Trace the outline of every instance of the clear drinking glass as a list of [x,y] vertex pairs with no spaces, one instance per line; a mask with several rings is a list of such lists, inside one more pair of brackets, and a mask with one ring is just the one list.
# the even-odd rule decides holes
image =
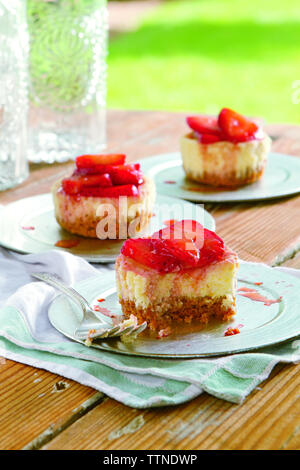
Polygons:
[[28,99],[27,95],[28,81],[28,35],[26,21],[26,15],[25,4],[23,0],[0,0],[0,191],[15,186],[24,180],[28,175],[28,168],[26,150],[27,121]]
[[33,162],[63,162],[84,153],[98,153],[105,145],[105,136],[106,70],[107,38],[108,22],[106,0],[27,0],[27,13],[30,41],[29,71],[30,77],[29,142],[29,160]]

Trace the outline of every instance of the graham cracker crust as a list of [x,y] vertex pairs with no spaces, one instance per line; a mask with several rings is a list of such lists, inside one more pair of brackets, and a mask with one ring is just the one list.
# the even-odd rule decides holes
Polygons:
[[227,321],[236,313],[235,306],[235,300],[231,307],[224,307],[223,303],[224,297],[219,297],[215,300],[207,296],[193,299],[180,296],[182,297],[174,297],[166,299],[159,304],[153,305],[145,309],[136,306],[134,301],[125,300],[121,299],[120,301],[123,313],[126,318],[129,318],[131,314],[135,315],[140,323],[147,321],[148,327],[152,330],[159,330],[168,327],[174,322],[178,323],[182,322],[189,323],[196,321],[205,325],[214,318],[220,321]]
[[265,164],[257,169],[248,169],[246,175],[242,178],[237,178],[234,172],[230,173],[231,174],[226,173],[221,175],[220,174],[204,172],[202,176],[200,177],[191,172],[185,168],[184,168],[187,178],[194,181],[211,186],[224,187],[228,189],[232,188],[236,188],[242,186],[253,183],[260,179],[264,172]]

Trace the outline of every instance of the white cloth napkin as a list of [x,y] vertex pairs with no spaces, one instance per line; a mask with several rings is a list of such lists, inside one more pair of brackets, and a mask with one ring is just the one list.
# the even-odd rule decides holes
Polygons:
[[0,308],[5,305],[17,308],[22,315],[33,338],[39,341],[43,341],[68,340],[53,328],[48,319],[47,311],[50,304],[54,297],[58,294],[57,290],[43,282],[38,282],[31,277],[31,273],[40,272],[55,273],[68,285],[73,285],[78,282],[93,276],[100,272],[104,272],[113,268],[102,267],[101,265],[96,268],[83,259],[74,256],[66,252],[54,250],[41,254],[37,254],[23,255],[0,249]]

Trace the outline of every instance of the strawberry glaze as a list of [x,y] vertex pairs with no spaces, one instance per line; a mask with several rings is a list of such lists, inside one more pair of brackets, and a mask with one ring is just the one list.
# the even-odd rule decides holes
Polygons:
[[282,297],[273,300],[266,297],[258,293],[258,291],[252,288],[250,288],[242,287],[237,290],[238,294],[248,298],[254,301],[263,302],[265,306],[269,306],[273,304],[281,302],[282,298]]
[[55,246],[65,248],[72,248],[77,246],[80,242],[79,240],[71,239],[67,240],[60,240],[55,243]]

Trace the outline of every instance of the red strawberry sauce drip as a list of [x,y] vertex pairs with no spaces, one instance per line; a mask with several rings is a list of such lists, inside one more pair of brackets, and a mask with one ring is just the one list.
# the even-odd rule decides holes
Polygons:
[[280,303],[282,299],[282,296],[277,299],[269,299],[266,297],[262,295],[256,290],[252,288],[242,287],[238,289],[238,294],[248,298],[254,301],[263,302],[265,306],[269,306],[276,303]]
[[71,239],[67,240],[60,240],[55,243],[55,246],[65,248],[72,248],[78,246],[78,245],[80,242],[79,240]]

